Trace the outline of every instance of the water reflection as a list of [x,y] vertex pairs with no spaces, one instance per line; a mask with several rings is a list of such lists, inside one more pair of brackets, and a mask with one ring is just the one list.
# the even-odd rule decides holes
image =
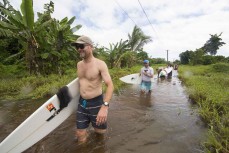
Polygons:
[[152,107],[152,103],[153,103],[151,99],[152,99],[151,93],[144,93],[140,92],[139,100],[139,104],[147,107]]

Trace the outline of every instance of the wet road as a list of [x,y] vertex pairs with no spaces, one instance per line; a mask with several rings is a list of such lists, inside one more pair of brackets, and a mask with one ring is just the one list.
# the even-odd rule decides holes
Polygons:
[[[206,129],[204,125],[197,115],[196,110],[190,103],[184,89],[176,76],[176,72],[174,70],[172,79],[168,80],[162,80],[154,79],[152,93],[150,94],[140,94],[139,87],[138,85],[128,85],[121,91],[119,96],[113,96],[109,111],[108,131],[106,135],[103,137],[94,133],[93,128],[89,127],[89,133],[90,137],[88,142],[83,145],[79,145],[74,141],[75,123],[75,113],[71,116],[55,130],[46,137],[24,152],[27,153],[41,153],[39,152],[48,153],[115,153],[195,153],[202,152],[201,149],[200,142],[205,139]],[[33,105],[25,101],[9,104],[2,102],[0,112],[1,117],[0,124],[1,130],[0,135],[1,141],[21,122],[35,110],[39,106]],[[37,105],[41,104],[42,100],[39,101]]]

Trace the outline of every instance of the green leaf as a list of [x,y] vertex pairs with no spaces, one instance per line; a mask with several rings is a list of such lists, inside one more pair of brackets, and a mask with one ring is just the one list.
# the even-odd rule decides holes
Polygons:
[[47,59],[49,55],[49,53],[43,53],[45,54],[41,54],[41,58],[43,59]]
[[68,18],[66,16],[65,18],[61,20],[60,24],[66,24],[68,20]]
[[14,33],[9,30],[5,29],[1,29],[0,27],[0,38],[1,36],[10,37],[14,37]]
[[5,9],[0,7],[0,11],[4,12],[2,13],[8,16],[7,17],[7,18],[9,22],[8,24],[13,25],[17,27],[16,29],[14,28],[12,29],[16,30],[20,29],[24,29],[25,26],[23,22],[21,13],[18,11],[14,11],[13,13]]
[[75,18],[76,17],[72,17],[68,22],[69,26],[70,25],[74,22]]
[[55,51],[51,51],[51,55],[52,54],[58,57],[61,57],[61,54],[59,52]]
[[50,25],[53,20],[51,19],[47,21],[36,27],[35,32],[38,32],[45,29],[46,27],[50,26]]
[[83,25],[78,25],[74,27],[70,30],[73,32],[73,33],[79,30],[82,26]]
[[33,1],[31,0],[22,0],[21,7],[21,11],[23,15],[23,21],[24,21],[26,26],[31,30],[33,30],[34,22],[34,16],[33,5]]
[[4,29],[17,30],[18,30],[18,27],[15,26],[5,22],[1,21],[0,22],[0,27],[4,28]]

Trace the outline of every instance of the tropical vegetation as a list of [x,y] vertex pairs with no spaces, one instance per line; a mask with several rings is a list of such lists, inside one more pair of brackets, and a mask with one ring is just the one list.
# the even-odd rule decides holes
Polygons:
[[205,122],[209,128],[208,137],[207,141],[204,142],[205,152],[222,153],[229,152],[229,146],[228,142],[229,138],[229,94],[229,63],[218,63],[216,64],[206,66],[202,65],[196,66],[181,66],[179,69],[179,74],[181,79],[187,87],[187,91],[191,100],[199,106],[199,113],[201,117]]
[[[71,44],[78,36],[73,33],[82,27],[81,25],[77,25],[71,28],[75,18],[68,19],[67,17],[60,21],[50,16],[54,11],[54,4],[52,1],[49,3],[44,5],[44,13],[37,13],[38,19],[34,22],[34,13],[32,4],[32,0],[26,1],[27,0],[22,0],[21,8],[21,12],[14,10],[7,0],[4,0],[4,4],[1,4],[0,11],[1,11],[0,32],[0,37],[4,42],[0,44],[3,49],[3,53],[1,53],[2,63],[5,64],[20,64],[32,74],[38,75],[59,74],[63,74],[66,69],[73,66],[79,59],[79,58]],[[115,44],[110,44],[109,48],[95,46],[95,55],[100,58],[105,60],[110,68],[117,67],[130,67],[148,57],[147,53],[143,51],[143,46],[151,41],[151,37],[144,34],[142,30],[139,27],[135,26],[131,34],[128,34],[129,40],[121,40]],[[11,45],[11,49],[6,47]]]

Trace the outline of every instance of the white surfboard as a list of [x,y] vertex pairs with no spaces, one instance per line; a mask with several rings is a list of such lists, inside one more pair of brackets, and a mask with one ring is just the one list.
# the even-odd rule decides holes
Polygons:
[[79,86],[78,79],[76,79],[67,85],[70,93],[73,98],[69,103],[67,107],[63,108],[58,114],[56,112],[59,108],[59,100],[56,94],[52,97],[40,107],[30,116],[21,124],[7,137],[0,143],[0,152],[3,153],[17,153],[21,152],[25,150],[34,144],[47,135],[57,127],[74,112],[75,112],[77,107],[79,96],[80,96],[79,91]]
[[[124,82],[130,84],[141,84],[142,79],[140,75],[139,77],[139,73],[134,73],[136,74],[132,74],[119,78],[119,79]],[[151,78],[151,82],[154,82],[154,80],[155,79]]]
[[167,74],[171,72],[173,69],[172,67],[167,67],[169,68],[165,68],[165,70],[167,73]]
[[124,82],[130,84],[140,84],[141,82],[141,76],[139,76],[139,73],[134,73],[136,74],[132,74],[119,78],[119,79]]

